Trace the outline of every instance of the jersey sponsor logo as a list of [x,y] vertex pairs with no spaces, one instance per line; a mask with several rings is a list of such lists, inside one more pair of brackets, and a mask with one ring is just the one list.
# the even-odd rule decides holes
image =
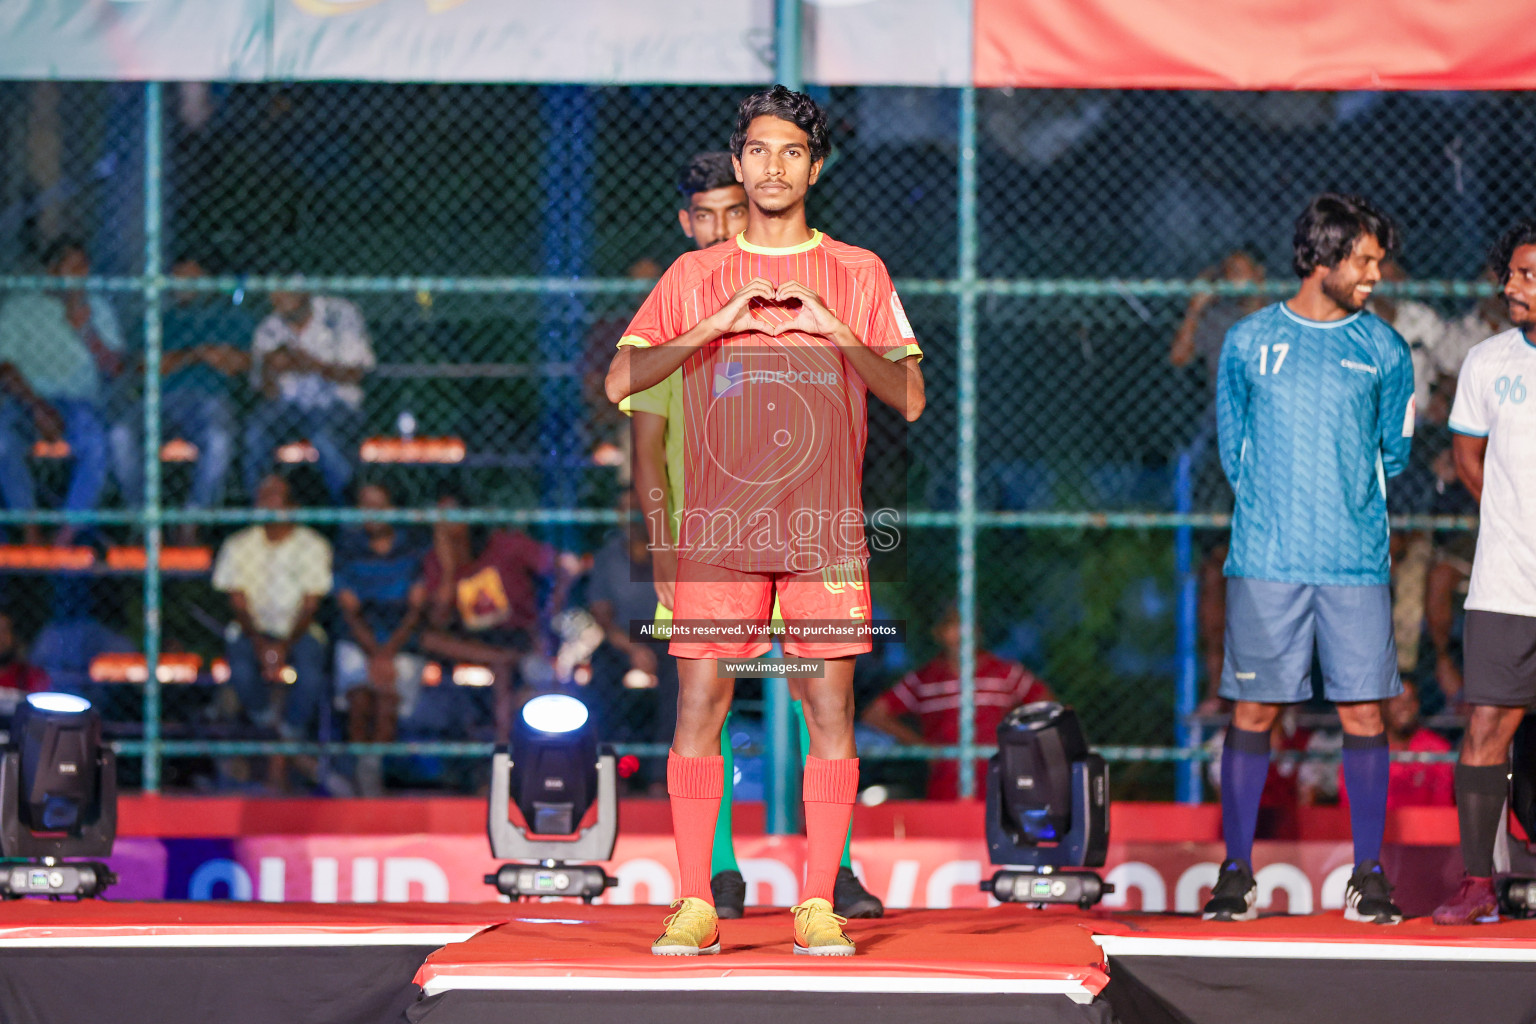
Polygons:
[[915,338],[915,334],[898,295],[893,291],[890,297],[891,309],[901,337],[911,340]]
[[1235,672],[1234,674],[1236,679],[1248,681],[1256,679],[1258,673],[1254,672]]
[[712,393],[714,398],[732,397],[741,394],[746,384],[774,384],[790,386],[797,384],[819,385],[836,388],[843,384],[842,375],[831,371],[755,369],[746,370],[741,363],[732,361],[716,364],[713,375]]
[[1340,365],[1347,369],[1371,374],[1375,376],[1379,372],[1377,367],[1347,359],[1342,359]]

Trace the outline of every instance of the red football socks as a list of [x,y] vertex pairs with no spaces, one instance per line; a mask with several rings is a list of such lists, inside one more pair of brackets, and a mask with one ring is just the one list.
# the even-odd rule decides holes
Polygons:
[[680,877],[679,898],[694,897],[715,905],[710,888],[711,856],[717,819],[724,786],[723,758],[719,756],[705,757],[683,757],[669,750],[668,765],[668,788]]
[[859,759],[823,759],[812,756],[806,759],[803,778],[804,813],[807,838],[807,876],[801,902],[814,898],[833,900],[834,887],[857,793]]

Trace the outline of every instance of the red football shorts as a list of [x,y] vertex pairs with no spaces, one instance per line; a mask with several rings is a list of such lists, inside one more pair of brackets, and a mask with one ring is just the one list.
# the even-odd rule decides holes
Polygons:
[[[847,562],[804,573],[750,573],[680,558],[674,603],[673,635],[668,648],[673,656],[690,659],[749,659],[761,656],[771,648],[772,638],[768,632],[777,595],[784,654],[803,658],[841,658],[868,652],[873,648],[867,631],[858,629],[872,618],[867,572],[860,562]],[[681,624],[694,635],[679,637],[675,629]]]

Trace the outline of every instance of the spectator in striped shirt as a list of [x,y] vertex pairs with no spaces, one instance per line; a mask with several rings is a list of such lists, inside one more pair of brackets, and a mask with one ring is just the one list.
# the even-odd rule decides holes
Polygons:
[[[907,744],[954,745],[960,739],[960,658],[961,630],[958,609],[952,605],[933,632],[942,652],[923,667],[905,676],[891,689],[875,700],[862,716],[863,723]],[[1011,709],[1025,703],[1055,699],[1045,683],[1023,666],[977,648],[975,671],[975,736],[977,743],[994,743],[998,724]],[[936,800],[953,800],[959,797],[959,764],[954,759],[931,761],[927,797]],[[985,792],[985,762],[977,762],[975,792],[978,797]]]

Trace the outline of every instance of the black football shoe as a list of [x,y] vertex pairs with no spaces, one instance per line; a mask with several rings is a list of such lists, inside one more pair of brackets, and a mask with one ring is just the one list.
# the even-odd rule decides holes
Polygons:
[[1202,919],[1210,921],[1250,921],[1257,919],[1256,900],[1257,887],[1251,868],[1245,861],[1227,860],[1221,866],[1217,882],[1202,912]]
[[1357,866],[1346,887],[1344,916],[1346,920],[1386,925],[1395,925],[1403,921],[1403,912],[1391,899],[1392,887],[1388,881],[1380,864],[1373,860],[1364,862]]
[[717,916],[722,919],[738,919],[743,917],[746,891],[746,884],[741,873],[735,870],[725,870],[713,875],[710,881],[710,890],[715,903]]
[[840,916],[852,919],[867,919],[884,917],[884,904],[873,894],[868,891],[853,871],[847,867],[839,867],[834,887],[834,912]]

